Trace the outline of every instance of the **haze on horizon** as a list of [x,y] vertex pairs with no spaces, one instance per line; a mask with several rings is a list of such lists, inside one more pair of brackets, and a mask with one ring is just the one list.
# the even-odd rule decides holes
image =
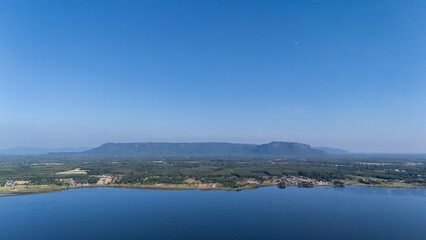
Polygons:
[[22,146],[55,148],[62,147],[93,147],[109,142],[189,142],[212,141],[248,143],[266,143],[272,141],[296,141],[312,145],[340,148],[355,152],[426,153],[426,38],[426,1],[156,1],[7,1],[0,1],[0,149]]

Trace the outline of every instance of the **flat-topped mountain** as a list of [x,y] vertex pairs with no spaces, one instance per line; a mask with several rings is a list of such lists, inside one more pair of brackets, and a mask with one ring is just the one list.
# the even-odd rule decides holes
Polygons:
[[263,156],[320,156],[328,155],[324,151],[312,148],[310,145],[293,142],[273,142],[266,144],[262,144],[258,145],[254,144],[246,144],[219,142],[171,143],[157,142],[149,142],[145,143],[107,143],[100,146],[84,152],[84,154],[92,155],[107,156],[185,156]]

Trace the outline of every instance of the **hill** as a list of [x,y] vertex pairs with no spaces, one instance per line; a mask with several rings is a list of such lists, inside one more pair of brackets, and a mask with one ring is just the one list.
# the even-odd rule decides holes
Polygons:
[[338,155],[352,154],[350,152],[345,150],[336,148],[322,147],[314,147],[314,149],[316,149],[321,150],[329,154]]
[[85,147],[73,148],[66,148],[68,147],[60,148],[41,148],[21,147],[18,147],[14,148],[4,149],[0,150],[0,155],[7,156],[13,156],[34,155],[38,155],[50,153],[68,153],[81,152],[89,150],[90,148]]

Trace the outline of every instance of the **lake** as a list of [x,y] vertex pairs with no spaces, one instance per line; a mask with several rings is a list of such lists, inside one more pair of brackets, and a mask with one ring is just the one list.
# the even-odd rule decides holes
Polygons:
[[45,240],[78,239],[219,239],[323,239],[331,240],[336,239],[426,239],[426,189],[395,189],[356,187],[349,186],[344,188],[320,187],[309,189],[290,187],[282,190],[275,187],[268,187],[237,192],[188,190],[181,191],[145,190],[104,188],[84,188],[44,194],[0,197],[0,240],[26,239],[41,239]]

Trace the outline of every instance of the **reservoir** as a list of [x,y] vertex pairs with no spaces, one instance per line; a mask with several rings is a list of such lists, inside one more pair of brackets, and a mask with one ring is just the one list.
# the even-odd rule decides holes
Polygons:
[[0,239],[10,240],[39,239],[47,240],[76,239],[98,240],[113,239],[263,239],[312,239],[345,240],[360,239],[426,239],[426,189],[396,189],[347,186],[343,188],[325,187],[304,188],[290,187],[279,189],[275,187],[266,187],[253,190],[235,191],[212,191],[190,190],[178,191],[101,188],[83,188],[43,194],[0,197]]

